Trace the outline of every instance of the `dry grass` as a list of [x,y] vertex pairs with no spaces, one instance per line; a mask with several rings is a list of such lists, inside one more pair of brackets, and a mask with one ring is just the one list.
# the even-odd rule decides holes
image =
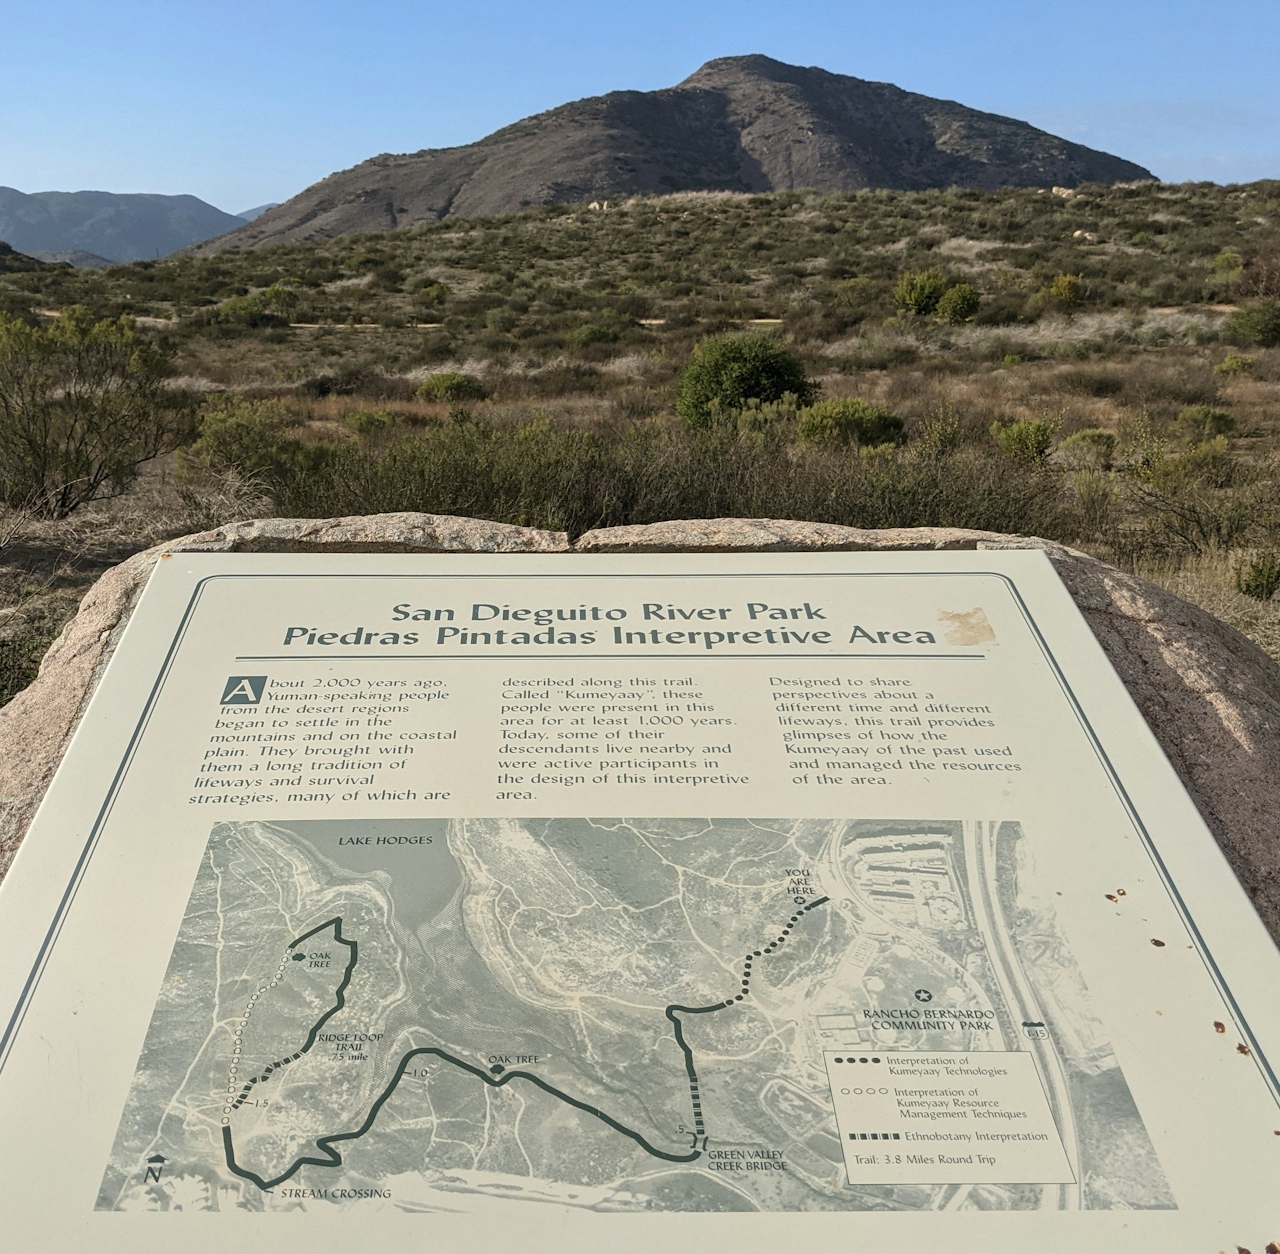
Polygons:
[[1237,591],[1235,580],[1238,563],[1254,555],[1250,552],[1209,551],[1175,562],[1136,564],[1134,573],[1164,588],[1182,599],[1198,606],[1235,629],[1256,643],[1276,661],[1280,663],[1280,597],[1263,602],[1246,596]]
[[270,514],[270,502],[256,486],[230,475],[211,481],[195,492],[182,486],[174,476],[172,457],[152,466],[129,493],[117,500],[89,505],[63,521],[44,521],[10,510],[0,516],[0,662],[0,704],[35,678],[40,660],[99,574],[136,552],[173,537],[210,528],[230,521]]

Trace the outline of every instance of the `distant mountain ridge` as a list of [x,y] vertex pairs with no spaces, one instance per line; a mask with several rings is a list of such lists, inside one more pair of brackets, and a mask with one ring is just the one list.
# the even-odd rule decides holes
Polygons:
[[700,190],[763,191],[802,187],[828,191],[889,188],[1044,186],[1154,179],[1144,167],[1049,134],[1020,121],[814,67],[798,67],[755,55],[711,60],[676,87],[649,92],[620,91],[580,100],[516,122],[471,145],[376,157],[328,177],[239,229],[200,248],[210,252],[389,229],[458,215],[471,217],[517,212],[529,206]]
[[9,187],[0,187],[0,239],[27,255],[58,254],[69,259],[76,254],[88,254],[117,263],[155,258],[246,225],[244,219],[224,212],[192,195],[124,194],[96,191],[23,193]]
[[117,264],[111,260],[83,250],[39,250],[32,255],[42,261],[53,264],[66,263],[76,268],[89,269],[107,268]]
[[240,212],[234,215],[247,221],[253,221],[263,213],[278,206],[280,202],[269,202]]

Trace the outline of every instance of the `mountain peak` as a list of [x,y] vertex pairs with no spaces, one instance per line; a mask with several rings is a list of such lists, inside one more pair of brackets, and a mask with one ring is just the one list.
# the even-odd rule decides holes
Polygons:
[[473,144],[398,156],[385,154],[330,176],[241,229],[201,247],[210,251],[398,228],[453,216],[496,216],[536,205],[613,200],[683,191],[855,190],[874,187],[900,188],[1050,186],[1153,178],[1138,165],[1040,131],[1027,123],[879,83],[753,54],[713,59],[674,87],[648,92],[620,91],[573,102],[514,123]]
[[732,83],[753,79],[779,83],[795,81],[796,76],[812,73],[828,73],[817,67],[801,67],[788,64],[762,54],[746,54],[712,59],[706,62],[679,84],[677,88],[693,88],[716,89]]

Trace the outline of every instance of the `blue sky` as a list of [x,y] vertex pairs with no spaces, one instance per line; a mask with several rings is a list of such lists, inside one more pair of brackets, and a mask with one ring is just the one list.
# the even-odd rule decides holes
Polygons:
[[310,0],[110,0],[0,0],[0,183],[23,191],[95,189],[195,194],[231,212],[287,197],[325,175],[376,154],[467,143],[508,122],[574,98],[619,88],[650,89],[675,84],[711,57],[755,52],[877,80],[1016,117],[1144,164],[1165,179],[1237,181],[1280,176],[1280,4],[1277,0],[1008,2],[819,0],[674,0],[494,2],[483,0]]

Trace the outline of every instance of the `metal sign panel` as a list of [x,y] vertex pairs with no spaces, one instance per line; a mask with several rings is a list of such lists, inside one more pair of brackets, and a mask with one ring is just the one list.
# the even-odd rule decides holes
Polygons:
[[327,1250],[698,1250],[943,1242],[951,1251],[1260,1250],[1280,1238],[1280,958],[1185,792],[1045,557],[1035,552],[590,556],[172,555],[154,573],[1,892],[0,1218],[22,1251]]

